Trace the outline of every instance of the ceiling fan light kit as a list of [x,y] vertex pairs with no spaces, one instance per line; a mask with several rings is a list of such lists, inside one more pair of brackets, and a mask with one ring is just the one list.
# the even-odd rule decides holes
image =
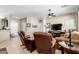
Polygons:
[[51,9],[47,10],[49,11],[48,17],[54,17],[55,16],[54,13],[51,13]]

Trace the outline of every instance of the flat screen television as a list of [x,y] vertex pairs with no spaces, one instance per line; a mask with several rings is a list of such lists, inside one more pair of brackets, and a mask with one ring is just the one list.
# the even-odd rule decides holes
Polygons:
[[51,30],[62,30],[62,24],[52,24],[51,26]]

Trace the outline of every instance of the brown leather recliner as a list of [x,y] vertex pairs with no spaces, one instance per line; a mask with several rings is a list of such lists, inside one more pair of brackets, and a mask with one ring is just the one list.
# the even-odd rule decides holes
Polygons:
[[30,35],[26,35],[24,31],[20,31],[20,32],[23,36],[25,38],[30,38]]
[[55,53],[55,46],[56,40],[54,39],[53,38],[51,34],[50,33],[40,32],[35,32],[34,35],[36,46],[37,52],[40,53],[48,54]]
[[18,32],[19,35],[23,46],[24,45],[27,49],[28,50],[31,52],[35,50],[35,41],[34,40],[30,40],[32,39],[28,36],[24,34],[26,33],[23,31]]
[[22,34],[21,32],[18,32],[20,39],[22,43],[21,47],[22,46],[24,45],[25,46],[26,45],[24,41],[25,39],[25,38]]

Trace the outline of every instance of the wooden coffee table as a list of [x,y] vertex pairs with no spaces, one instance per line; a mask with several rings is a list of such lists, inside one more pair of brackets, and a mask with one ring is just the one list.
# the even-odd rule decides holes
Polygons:
[[62,54],[64,54],[64,52],[68,53],[69,54],[79,54],[79,46],[77,45],[78,46],[74,45],[72,45],[74,46],[70,48],[63,40],[62,42],[58,42],[59,46],[60,44]]

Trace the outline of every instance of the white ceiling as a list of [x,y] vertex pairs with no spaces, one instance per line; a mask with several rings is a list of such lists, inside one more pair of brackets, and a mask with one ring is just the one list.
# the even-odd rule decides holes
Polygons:
[[64,8],[60,7],[63,5],[0,5],[0,15],[8,15],[21,16],[34,16],[38,17],[47,16],[48,12],[48,8],[49,9],[53,10],[50,12],[52,12],[56,15],[61,15],[71,13],[77,12],[77,10],[79,6],[79,5],[67,5],[67,7],[62,7]]

